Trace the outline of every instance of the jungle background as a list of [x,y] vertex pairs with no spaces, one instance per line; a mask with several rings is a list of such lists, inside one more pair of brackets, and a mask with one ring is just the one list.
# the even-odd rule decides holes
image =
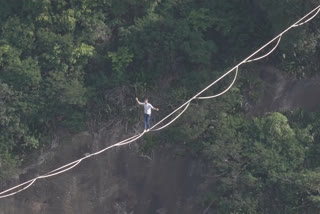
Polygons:
[[[27,166],[41,154],[50,149],[56,137],[75,136],[79,133],[87,132],[91,134],[110,124],[121,130],[123,137],[142,131],[142,109],[136,105],[135,97],[148,97],[152,104],[160,108],[159,112],[153,113],[152,122],[155,123],[236,64],[319,4],[319,0],[258,0],[82,0],[0,0],[0,186],[6,189],[13,179],[26,172]],[[138,141],[138,153],[150,158],[155,153],[173,151],[174,159],[185,158],[202,163],[204,180],[199,179],[195,186],[202,186],[191,203],[198,207],[190,213],[318,213],[320,209],[320,106],[319,100],[320,36],[320,17],[316,18],[309,23],[293,29],[284,36],[277,50],[264,60],[241,66],[236,84],[228,93],[216,99],[203,101],[193,101],[186,113],[168,128],[158,133],[147,134],[143,139]],[[232,82],[232,74],[205,94],[210,95],[224,90]],[[189,213],[186,211],[164,211],[144,210],[131,204],[131,210],[140,210],[133,213]],[[305,89],[311,84],[318,87],[303,94],[297,90],[291,95],[295,88]],[[302,98],[299,103],[290,102],[289,96]],[[304,102],[303,97],[312,97],[310,103]],[[278,91],[269,86],[276,82]],[[129,213],[118,208],[118,213]],[[78,158],[83,151],[72,156]],[[66,140],[62,142],[67,146],[70,142]]]

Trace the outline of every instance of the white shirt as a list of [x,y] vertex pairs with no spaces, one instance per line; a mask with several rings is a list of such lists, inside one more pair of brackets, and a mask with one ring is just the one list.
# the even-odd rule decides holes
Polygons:
[[149,103],[145,104],[147,103],[143,103],[139,102],[139,104],[144,106],[144,113],[150,115],[151,115],[151,109],[155,108]]

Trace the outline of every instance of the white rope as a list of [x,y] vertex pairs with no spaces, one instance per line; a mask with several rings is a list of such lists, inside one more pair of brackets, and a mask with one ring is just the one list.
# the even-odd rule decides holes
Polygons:
[[236,72],[234,78],[232,82],[227,89],[226,89],[222,92],[218,94],[212,96],[198,97],[195,99],[210,99],[218,97],[224,94],[228,91],[229,91],[229,90],[234,84],[237,78],[238,72],[238,68],[240,67],[236,67]]
[[[14,187],[2,192],[1,193],[0,199],[7,197],[12,196],[27,189],[28,188],[33,185],[33,183],[38,179],[36,178],[33,179],[28,181]],[[26,185],[24,184],[28,184],[27,186],[23,188],[12,193],[11,193],[4,195],[3,194],[18,188],[21,186]]]
[[[89,155],[67,164],[49,172],[43,175],[37,177],[33,179],[18,185],[6,190],[1,192],[0,195],[0,199],[14,195],[29,188],[36,180],[51,177],[65,172],[70,170],[78,165],[83,160],[95,155],[97,155],[107,150],[117,146],[121,146],[132,142],[136,140],[141,137],[145,133],[141,133],[143,134],[133,136],[108,147],[95,153],[93,153]],[[21,189],[9,194],[3,195],[6,193],[14,190],[17,189],[22,186],[26,185],[27,183],[28,185]]]
[[190,101],[181,112],[173,119],[169,122],[163,126],[159,128],[152,130],[150,131],[158,131],[162,129],[163,129],[168,126],[181,116],[188,108],[190,104]]
[[317,16],[320,11],[320,7],[315,14],[305,21],[301,23],[297,24],[294,24],[293,28],[294,27],[298,27],[305,24],[310,21]]
[[80,160],[75,160],[77,161],[74,161],[63,166],[49,172],[43,175],[38,177],[39,179],[39,177],[43,177],[47,175],[49,175],[56,172],[60,170],[62,170],[67,167],[75,164]]
[[127,139],[112,145],[106,148],[92,154],[92,155],[84,157],[84,159],[86,159],[90,157],[90,156],[94,156],[99,154],[114,147],[117,147],[128,144],[134,141],[135,141],[140,138],[146,133],[144,132],[140,133],[142,134],[136,135],[133,137],[131,137]]
[[251,60],[247,60],[246,63],[247,63],[259,60],[266,57],[272,53],[278,46],[280,42],[281,38],[281,35],[278,39],[277,43],[276,44],[273,49],[272,49],[266,54],[260,57],[255,58]]
[[[82,160],[83,159],[79,159],[79,160],[72,162],[74,164],[69,164],[67,165],[71,165],[71,166],[65,169],[60,170],[62,171],[54,170],[52,171],[59,171],[57,172],[51,172],[45,175],[44,175],[37,177],[37,179],[41,179],[51,177],[65,172],[68,171],[78,165]],[[68,166],[63,166],[65,167],[61,167],[59,168],[64,168]]]
[[[69,170],[73,168],[78,165],[81,161],[93,156],[101,153],[114,147],[122,146],[130,143],[142,137],[146,133],[142,131],[142,133],[126,139],[103,149],[97,152],[90,154],[89,155],[67,164],[52,171],[43,175],[37,177],[26,182],[17,185],[4,191],[0,192],[0,199],[14,195],[20,192],[25,190],[34,184],[37,179],[45,178],[60,174]],[[251,57],[252,57],[262,50],[277,39],[278,39],[284,34],[292,28],[299,26],[311,20],[319,13],[320,9],[320,5],[319,5],[295,23],[261,47],[256,51],[238,64],[234,67],[228,71],[195,95],[186,102],[151,127],[150,130],[153,130],[157,126],[183,107],[186,107],[182,112],[184,112],[188,107],[191,101],[196,98],[204,92],[210,88],[237,68],[242,64],[247,63]],[[316,11],[318,9],[317,13],[307,20],[302,23],[299,23],[311,14]],[[17,189],[23,186],[28,185],[21,189],[11,193],[4,195],[4,194]],[[178,116],[168,123],[170,124],[182,115],[181,112]],[[228,91],[229,90],[232,87],[228,87]],[[159,130],[164,127],[160,127]],[[66,170],[65,167],[69,167]],[[225,89],[224,93],[227,92]],[[231,83],[233,84],[235,80]],[[168,124],[165,125],[166,128]]]

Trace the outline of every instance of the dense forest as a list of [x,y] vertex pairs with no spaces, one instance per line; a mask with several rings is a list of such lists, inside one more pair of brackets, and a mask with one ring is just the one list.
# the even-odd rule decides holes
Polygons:
[[[220,75],[313,8],[320,4],[320,0],[259,0],[94,0],[0,0],[0,186],[4,187],[7,179],[21,170],[21,166],[31,153],[47,146],[54,132],[61,129],[74,133],[94,128],[107,121],[114,120],[126,121],[129,128],[138,121],[135,97],[147,97],[162,110],[152,119],[155,121],[166,115]],[[218,99],[194,102],[182,118],[164,131],[146,136],[142,141],[142,151],[147,152],[162,143],[184,146],[189,155],[201,159],[209,165],[208,176],[212,177],[212,181],[202,197],[203,206],[212,208],[218,213],[315,213],[320,211],[320,111],[310,111],[299,109],[287,112],[270,112],[251,116],[244,107],[246,102],[254,105],[265,88],[254,69],[257,64],[271,64],[297,79],[311,78],[318,73],[320,66],[320,20],[317,16],[312,22],[291,31],[284,36],[277,51],[261,62],[240,67],[237,83],[227,94]],[[207,93],[221,91],[233,80],[231,75]]]

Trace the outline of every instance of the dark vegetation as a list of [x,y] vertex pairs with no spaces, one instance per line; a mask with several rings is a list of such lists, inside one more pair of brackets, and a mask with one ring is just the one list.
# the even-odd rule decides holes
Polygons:
[[[287,1],[269,0],[256,1],[250,0],[183,0],[25,0],[2,1],[0,5],[0,177],[2,181],[14,174],[29,153],[46,145],[50,135],[58,129],[76,132],[86,129],[92,120],[97,123],[109,120],[117,115],[133,124],[138,120],[132,110],[135,95],[157,97],[164,115],[237,62],[317,5],[320,1],[291,0]],[[318,212],[320,207],[320,113],[301,110],[284,113],[270,113],[256,117],[248,117],[243,107],[246,101],[254,102],[258,99],[261,88],[258,77],[247,72],[244,66],[238,82],[229,93],[217,100],[194,102],[181,120],[159,135],[147,137],[143,149],[147,151],[159,142],[185,145],[196,157],[207,161],[211,168],[207,176],[213,179],[203,196],[203,207],[209,206],[219,213],[287,213]],[[276,66],[298,78],[303,78],[314,75],[320,68],[320,23],[317,17],[313,22],[292,31],[284,37],[278,51],[263,61]],[[228,81],[223,81],[215,89],[221,91]],[[119,103],[121,92],[126,94]]]

